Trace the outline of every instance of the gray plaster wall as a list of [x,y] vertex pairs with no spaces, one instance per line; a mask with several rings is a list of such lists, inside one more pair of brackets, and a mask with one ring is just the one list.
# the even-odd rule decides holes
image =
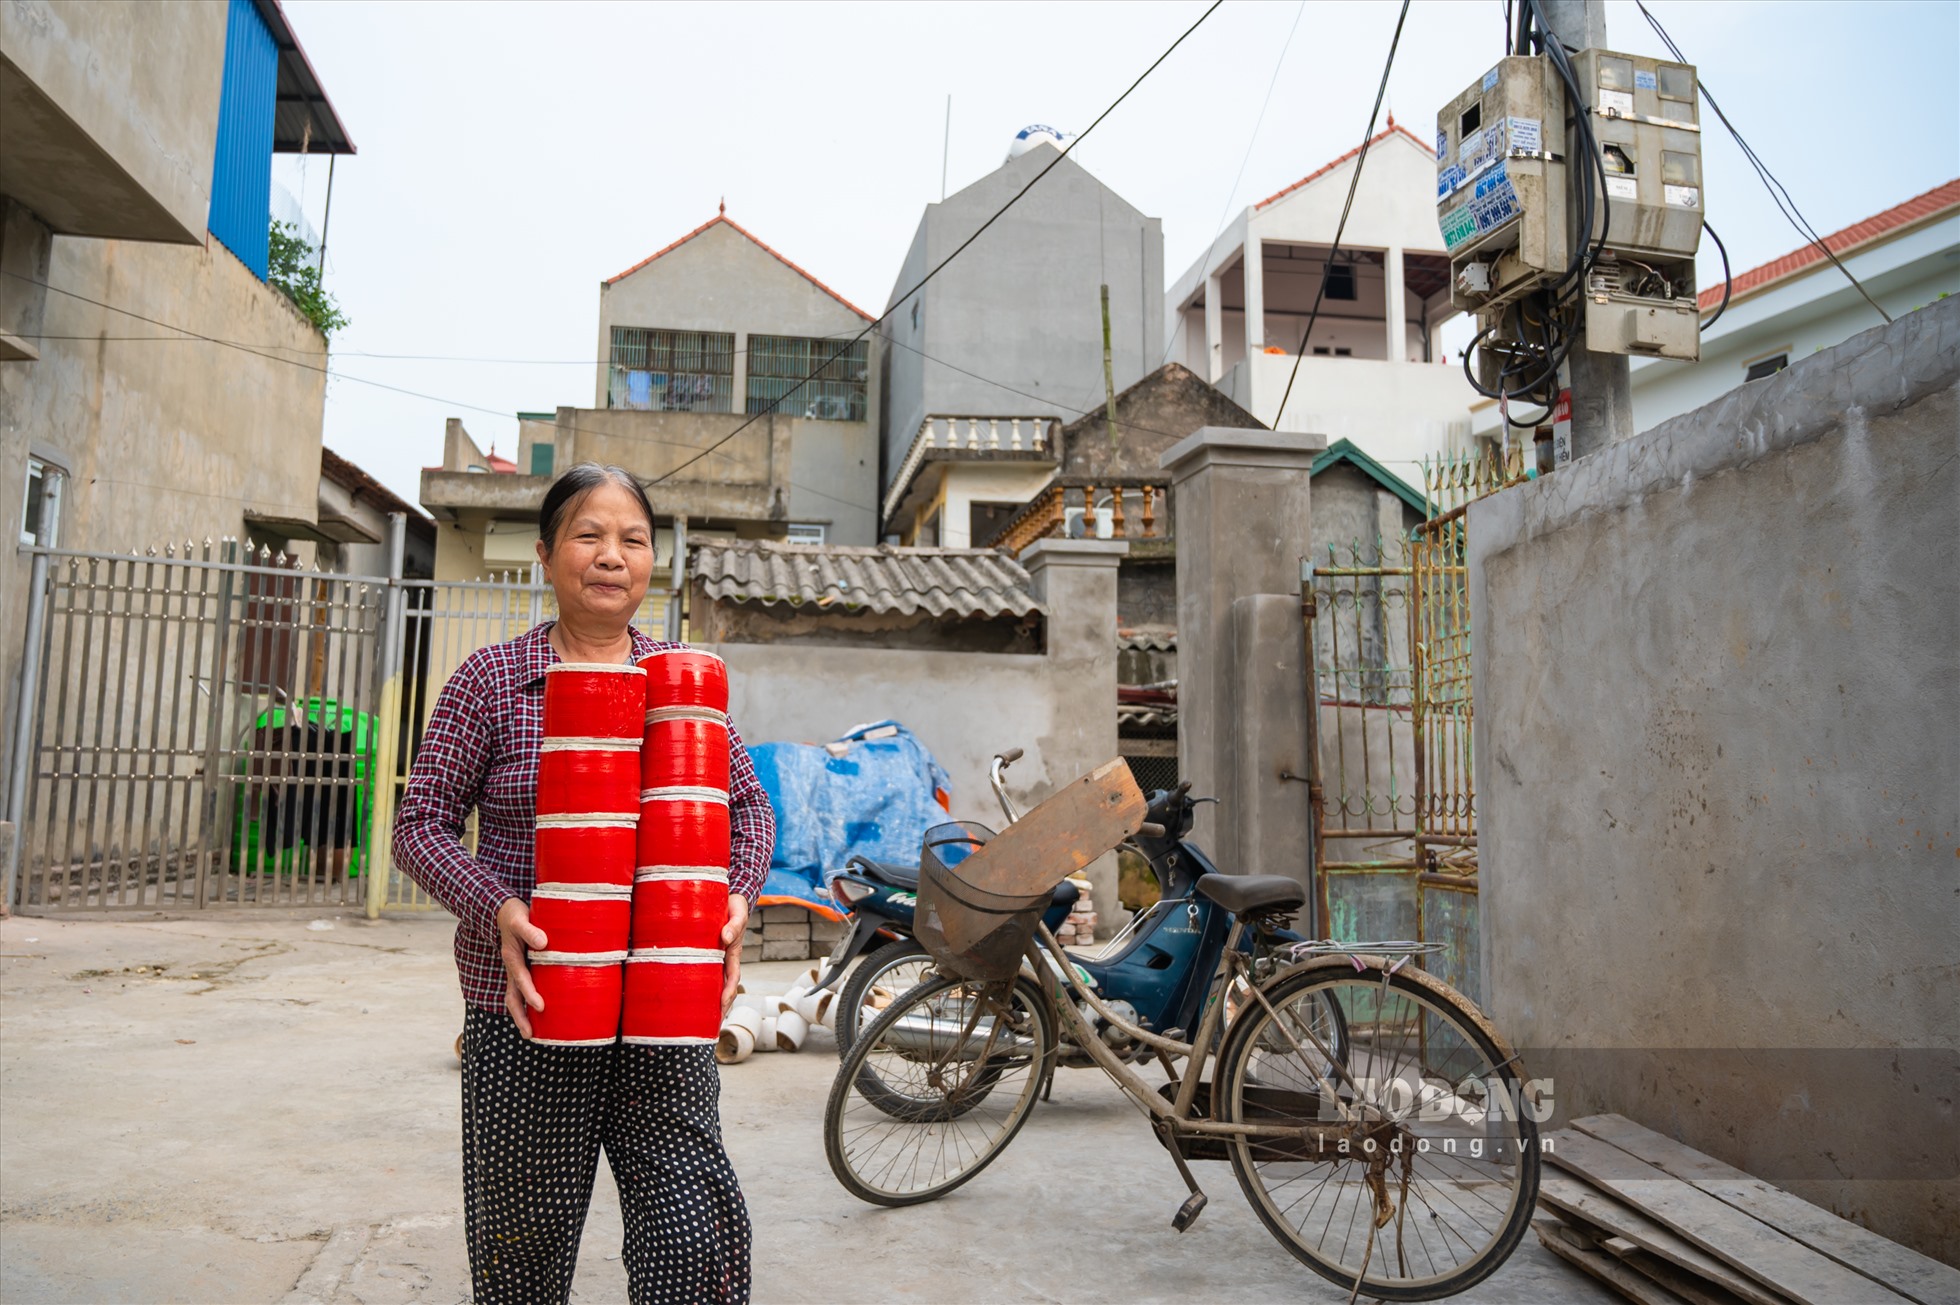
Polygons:
[[[1019,746],[1027,753],[1010,771],[1010,791],[1023,808],[1117,755],[1115,609],[1117,568],[1126,545],[1102,541],[1042,541],[1021,555],[1048,616],[1046,652],[1037,656],[787,644],[709,643],[730,664],[731,713],[748,741],[828,742],[857,725],[891,717],[915,733],[951,776],[953,818],[976,820],[998,830],[1003,820],[986,778],[993,755]],[[1114,865],[1092,867],[1098,910],[1104,923],[1114,920],[1117,909]]]
[[[901,298],[934,264],[943,260],[1057,156],[1044,146],[1011,161],[940,203],[928,205],[891,294],[887,352],[893,368],[884,431],[885,475],[896,471],[926,415],[1044,415],[1070,420],[1104,401],[1100,285],[1110,286],[1114,383],[1121,391],[1162,363],[1163,272],[1161,222],[1141,213],[1071,159],[1063,160],[915,297]],[[957,363],[969,376],[914,353]]]
[[1560,1115],[1616,1110],[1950,1263],[1960,1256],[1960,1188],[1953,1116],[1960,1045],[1960,878],[1960,534],[1960,300],[1914,312],[1538,480],[1479,501],[1468,514],[1486,995],[1495,1021],[1524,1051],[1532,1075],[1555,1074]]

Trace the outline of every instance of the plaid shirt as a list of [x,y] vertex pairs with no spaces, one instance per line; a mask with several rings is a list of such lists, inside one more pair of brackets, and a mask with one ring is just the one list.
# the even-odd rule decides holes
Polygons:
[[[535,884],[534,829],[546,669],[560,660],[549,640],[550,621],[515,640],[481,649],[467,657],[443,689],[430,718],[395,821],[392,851],[397,866],[458,918],[455,952],[465,1002],[487,1011],[502,1011],[506,985],[495,913],[512,896],[528,903]],[[774,845],[775,821],[765,790],[731,720],[730,725],[731,891],[745,894],[753,907],[766,876]],[[656,641],[634,630],[632,660],[686,645]],[[460,839],[471,808],[478,812],[477,851],[473,858]]]

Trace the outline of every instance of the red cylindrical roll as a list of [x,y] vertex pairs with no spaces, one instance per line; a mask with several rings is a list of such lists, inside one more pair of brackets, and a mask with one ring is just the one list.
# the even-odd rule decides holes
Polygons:
[[651,710],[646,715],[646,731],[640,755],[642,787],[646,789],[680,786],[706,787],[726,792],[729,785],[730,767],[729,738],[725,713],[701,708],[682,707]]
[[638,809],[640,797],[638,748],[621,744],[597,745],[586,739],[574,744],[546,739],[541,751],[536,809],[539,816],[573,815],[634,817]]
[[534,849],[535,880],[540,884],[631,886],[637,848],[637,818],[609,817],[587,819],[544,817],[537,822]]
[[642,736],[647,687],[644,669],[637,666],[609,664],[558,663],[546,669],[543,728],[545,738],[584,738],[637,739]]
[[625,1042],[644,1045],[711,1044],[719,1034],[724,956],[718,949],[673,948],[635,951],[627,957],[621,1028]]
[[718,867],[646,867],[636,871],[632,897],[631,946],[636,950],[652,948],[720,948],[720,929],[728,922],[728,888],[726,871]]
[[730,819],[726,796],[704,789],[653,789],[643,794],[640,810],[636,860],[639,865],[692,865],[727,866],[730,856]]
[[728,679],[725,663],[717,655],[694,649],[675,649],[654,654],[638,663],[648,676],[645,706],[655,708],[686,706],[707,708],[724,712],[728,709]]
[[631,889],[622,890],[608,886],[540,884],[534,892],[530,906],[530,922],[546,934],[548,949],[553,952],[583,954],[625,951],[630,941]]
[[555,952],[534,952],[529,956],[530,974],[546,1008],[529,1012],[535,1041],[543,1045],[576,1047],[609,1045],[617,1039],[621,1024],[625,955],[621,952],[576,956]]

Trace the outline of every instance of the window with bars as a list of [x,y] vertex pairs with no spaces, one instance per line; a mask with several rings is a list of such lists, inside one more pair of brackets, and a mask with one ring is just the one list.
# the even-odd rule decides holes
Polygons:
[[734,334],[615,326],[611,331],[608,407],[659,411],[733,413]]
[[767,411],[780,400],[774,411],[822,420],[861,422],[867,420],[868,342],[751,334],[748,339],[746,412],[754,415]]

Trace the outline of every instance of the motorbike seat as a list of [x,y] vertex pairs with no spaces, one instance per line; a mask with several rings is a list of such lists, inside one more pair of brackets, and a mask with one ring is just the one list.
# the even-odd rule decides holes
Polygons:
[[[917,867],[875,862],[863,856],[853,856],[847,864],[866,876],[905,890],[916,892],[919,886],[919,871]],[[1052,904],[1072,907],[1080,895],[1080,890],[1072,881],[1065,879],[1052,891]]]
[[1298,882],[1285,876],[1220,874],[1203,875],[1196,884],[1199,892],[1235,915],[1264,910],[1294,910],[1306,903],[1305,890]]

